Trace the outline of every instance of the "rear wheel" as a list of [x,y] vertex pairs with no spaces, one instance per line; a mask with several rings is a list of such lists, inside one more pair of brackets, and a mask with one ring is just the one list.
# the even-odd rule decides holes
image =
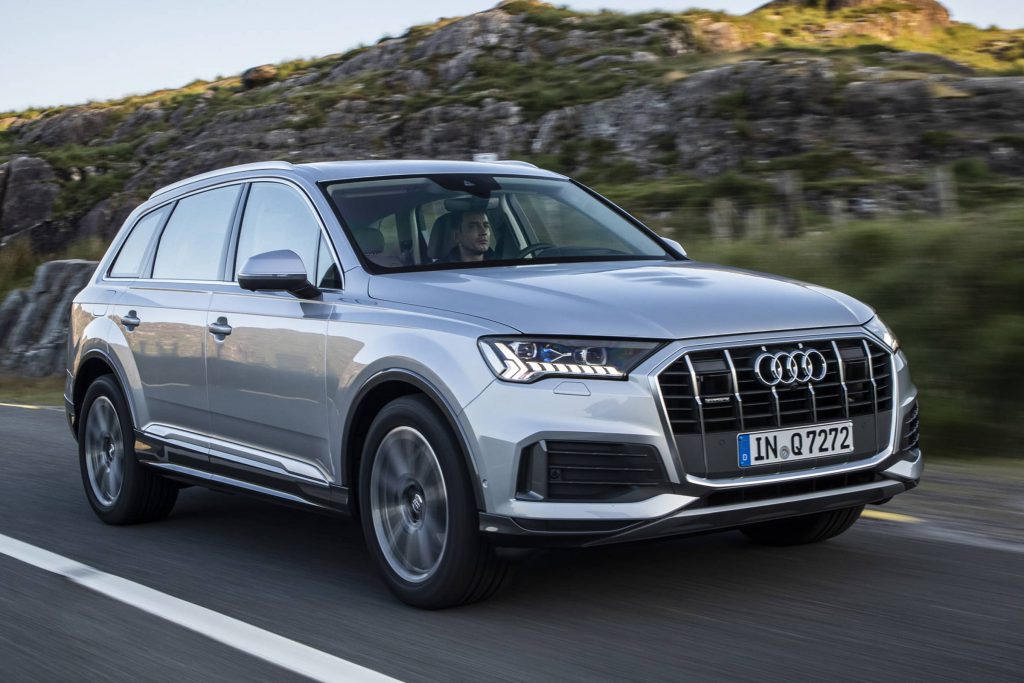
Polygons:
[[383,572],[389,588],[405,603],[427,609],[443,608],[487,598],[502,585],[507,566],[480,535],[472,485],[457,444],[441,414],[427,397],[405,396],[385,406],[372,423],[365,443],[360,469],[360,513],[367,544]]
[[856,522],[865,506],[858,506],[850,508],[828,511],[802,516],[759,523],[739,528],[751,540],[760,544],[777,546],[806,544],[820,542],[839,535],[847,530]]
[[89,387],[83,400],[79,429],[79,446],[80,468],[87,499],[96,514],[105,522],[111,524],[128,524],[158,520],[168,515],[175,503],[178,491],[177,485],[148,470],[136,460],[134,448],[134,429],[125,399],[113,378],[108,375],[97,378]]

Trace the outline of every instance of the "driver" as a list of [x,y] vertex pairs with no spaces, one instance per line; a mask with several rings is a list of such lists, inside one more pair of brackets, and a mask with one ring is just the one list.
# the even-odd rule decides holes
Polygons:
[[475,262],[492,259],[495,254],[490,247],[491,231],[491,226],[485,211],[465,211],[456,217],[453,233],[455,245],[446,257],[446,262]]

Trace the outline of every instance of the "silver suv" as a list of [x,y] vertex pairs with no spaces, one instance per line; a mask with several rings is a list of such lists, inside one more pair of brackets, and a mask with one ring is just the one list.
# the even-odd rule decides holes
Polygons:
[[120,525],[165,517],[184,483],[227,489],[356,517],[391,590],[411,605],[437,608],[485,598],[503,582],[511,546],[608,544],[736,528],[758,543],[791,544],[821,541],[849,529],[867,503],[881,503],[917,484],[922,470],[915,389],[896,339],[869,307],[843,294],[808,284],[691,261],[677,243],[661,238],[621,209],[572,180],[521,162],[368,161],[296,165],[274,161],[200,175],[158,190],[130,216],[73,308],[65,399],[88,501],[102,521]]

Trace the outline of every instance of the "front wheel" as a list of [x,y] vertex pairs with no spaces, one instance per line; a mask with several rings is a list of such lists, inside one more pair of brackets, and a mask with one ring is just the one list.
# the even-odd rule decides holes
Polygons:
[[405,396],[390,403],[375,417],[367,436],[360,467],[360,509],[364,535],[390,589],[405,603],[427,609],[443,608],[484,599],[494,593],[503,582],[507,565],[480,536],[472,485],[457,444],[441,414],[428,398],[421,396]]
[[739,529],[751,540],[760,544],[777,546],[806,544],[819,542],[835,537],[849,529],[859,518],[864,508],[863,506],[821,512],[808,515],[776,520],[744,526]]

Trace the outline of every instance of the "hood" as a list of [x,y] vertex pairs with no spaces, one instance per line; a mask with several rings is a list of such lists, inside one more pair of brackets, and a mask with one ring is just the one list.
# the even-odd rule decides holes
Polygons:
[[373,276],[368,291],[371,298],[456,312],[495,321],[532,335],[583,336],[673,339],[865,324],[874,315],[869,307],[840,293],[783,278],[691,261],[674,263],[622,263],[553,264],[408,273]]

